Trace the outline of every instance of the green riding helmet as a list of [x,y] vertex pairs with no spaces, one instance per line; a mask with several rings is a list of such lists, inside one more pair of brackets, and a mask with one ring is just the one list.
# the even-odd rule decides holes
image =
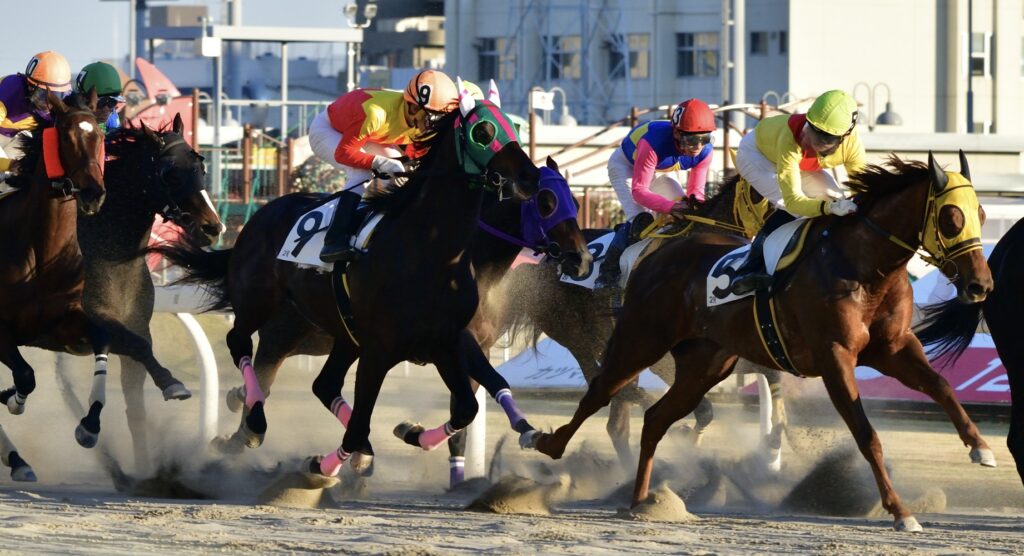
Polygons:
[[844,136],[851,132],[856,124],[858,112],[857,103],[850,95],[841,90],[830,90],[817,97],[806,115],[808,122],[818,129],[828,134],[840,137]]
[[[75,86],[76,91],[87,95],[90,89],[95,89],[97,96],[110,96],[121,97],[122,87],[120,73],[111,65],[104,62],[95,62],[82,68],[76,79]],[[117,99],[123,102],[123,97]]]

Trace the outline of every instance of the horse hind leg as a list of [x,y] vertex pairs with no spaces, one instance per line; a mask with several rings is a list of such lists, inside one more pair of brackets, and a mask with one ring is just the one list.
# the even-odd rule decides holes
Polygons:
[[14,383],[13,387],[0,391],[0,403],[5,404],[11,414],[18,415],[24,413],[27,398],[34,390],[36,385],[34,371],[20,353],[18,347],[11,337],[5,334],[0,334],[0,361],[11,370]]
[[129,431],[132,441],[135,475],[140,476],[149,476],[151,465],[148,443],[148,423],[145,403],[144,386],[147,375],[143,366],[137,361],[128,357],[120,357],[121,366],[120,379],[126,406],[125,413]]
[[36,482],[37,478],[32,468],[19,454],[15,446],[5,432],[2,426],[0,426],[0,461],[11,469],[11,476],[14,481],[21,482]]

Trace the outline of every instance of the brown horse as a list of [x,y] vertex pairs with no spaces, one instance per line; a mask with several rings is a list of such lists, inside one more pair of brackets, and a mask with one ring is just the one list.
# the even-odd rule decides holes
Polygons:
[[[4,292],[0,299],[0,361],[12,371],[15,387],[0,394],[0,399],[13,414],[23,413],[26,398],[35,388],[34,371],[21,355],[17,346],[28,344],[43,334],[50,334],[65,345],[77,344],[88,337],[96,355],[98,369],[106,366],[107,334],[89,320],[82,307],[83,265],[76,232],[77,211],[93,215],[101,208],[105,194],[103,178],[104,137],[94,116],[96,97],[93,93],[89,99],[79,98],[70,107],[54,95],[49,96],[54,124],[36,131],[30,148],[36,155],[16,162],[16,175],[7,181],[18,190],[0,202],[0,230],[5,246],[0,252],[0,287]],[[4,462],[10,462],[11,453],[3,453]]]
[[[598,364],[614,325],[608,294],[561,281],[561,274],[554,265],[522,265],[511,271],[507,280],[507,314],[504,319],[513,338],[524,334],[535,343],[542,332],[571,352],[588,384],[600,371]],[[655,239],[644,249],[647,255],[666,244],[677,241],[693,233],[708,232],[733,233],[748,237],[762,225],[767,203],[759,194],[738,178],[733,178],[722,184],[718,191],[705,202],[694,204],[690,210],[690,220],[678,222],[675,228],[663,234],[669,237]],[[625,469],[632,465],[633,458],[629,444],[630,431],[629,414],[634,403],[646,409],[656,400],[634,381],[612,398],[606,428],[621,464]],[[705,397],[694,411],[697,423],[692,435],[694,442],[699,443],[702,434],[713,419],[713,406]],[[781,417],[780,374],[776,369],[759,369],[769,378],[774,400],[778,407],[772,416]],[[652,371],[669,385],[674,379],[674,368],[667,356],[651,366]],[[462,442],[453,447],[453,456],[464,456],[464,436],[461,432],[452,440]],[[784,428],[780,422],[774,427],[772,440],[779,439]],[[587,230],[597,238],[610,230]],[[595,258],[601,259],[602,253],[595,253]]]
[[[981,302],[992,288],[992,278],[980,249],[980,208],[961,152],[961,173],[944,173],[930,156],[928,166],[891,159],[889,169],[871,165],[848,184],[857,194],[858,216],[814,218],[801,260],[771,288],[783,348],[797,374],[822,377],[832,401],[850,429],[864,457],[869,461],[881,494],[883,507],[894,516],[896,530],[920,530],[920,526],[897,494],[884,467],[881,445],[863,410],[853,373],[857,364],[869,365],[913,388],[925,392],[946,410],[965,444],[971,447],[971,461],[995,465],[988,446],[957,400],[947,381],[932,369],[917,338],[911,333],[912,294],[905,264],[922,245],[936,265],[955,280],[961,298],[970,302]],[[646,500],[655,448],[671,424],[693,410],[704,394],[731,373],[738,356],[762,365],[777,365],[767,350],[753,318],[753,299],[747,298],[708,308],[706,278],[715,263],[742,243],[734,237],[700,233],[657,251],[641,264],[627,286],[624,306],[602,362],[602,373],[592,381],[570,423],[536,440],[537,450],[558,459],[580,425],[645,368],[670,351],[676,363],[676,380],[663,397],[645,413],[633,505]]]

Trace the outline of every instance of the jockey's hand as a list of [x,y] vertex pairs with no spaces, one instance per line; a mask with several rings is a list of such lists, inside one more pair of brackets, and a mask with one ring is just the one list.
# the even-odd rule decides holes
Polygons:
[[840,216],[848,215],[857,212],[857,206],[853,200],[849,199],[840,199],[838,200],[830,201],[827,206],[829,214]]
[[400,161],[379,155],[375,155],[371,164],[371,168],[383,177],[387,179],[392,179],[401,173],[405,173],[405,167]]
[[670,210],[669,214],[676,219],[683,220],[688,211],[690,206],[687,202],[683,201],[676,201]]

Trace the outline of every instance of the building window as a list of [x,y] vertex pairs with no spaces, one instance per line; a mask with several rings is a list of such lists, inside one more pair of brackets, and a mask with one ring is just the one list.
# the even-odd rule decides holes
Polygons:
[[788,31],[779,31],[779,54],[784,55],[788,53]]
[[500,37],[498,38],[482,38],[477,41],[478,55],[478,79],[483,80],[489,79],[502,80],[515,80],[515,44],[514,39]]
[[971,33],[969,64],[970,76],[987,77],[992,77],[991,64],[991,52],[992,34],[984,32]]
[[750,32],[750,55],[767,55],[769,51],[769,33],[762,31]]
[[677,33],[677,77],[717,77],[719,73],[719,32],[702,32],[700,33]]
[[567,35],[565,36],[550,36],[542,37],[542,44],[545,58],[546,78],[553,79],[579,79],[581,74],[580,35]]
[[628,54],[628,61],[629,75],[631,79],[645,79],[649,77],[649,34],[612,34],[606,44],[609,50],[609,79],[625,79],[626,69],[626,54]]

